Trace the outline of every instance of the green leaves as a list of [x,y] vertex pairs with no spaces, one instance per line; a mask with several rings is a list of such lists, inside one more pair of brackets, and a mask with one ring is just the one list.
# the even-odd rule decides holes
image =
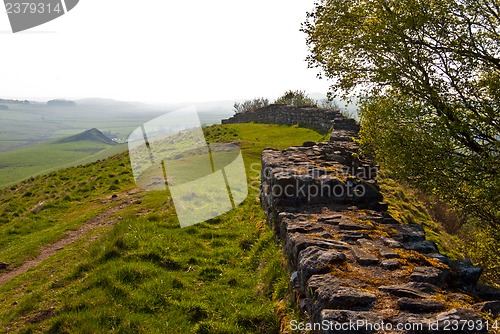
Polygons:
[[306,34],[310,53],[308,59],[309,66],[319,68],[322,76],[332,79],[332,96],[347,96],[357,92],[361,100],[362,143],[367,151],[374,153],[379,161],[396,176],[409,181],[420,188],[455,203],[469,214],[474,215],[491,224],[500,224],[500,217],[498,208],[500,188],[500,79],[500,7],[497,0],[466,1],[452,0],[367,0],[363,1],[331,0],[320,0],[301,28]]
[[316,101],[308,96],[306,92],[301,90],[288,90],[281,96],[274,101],[274,104],[285,104],[295,106],[316,106]]

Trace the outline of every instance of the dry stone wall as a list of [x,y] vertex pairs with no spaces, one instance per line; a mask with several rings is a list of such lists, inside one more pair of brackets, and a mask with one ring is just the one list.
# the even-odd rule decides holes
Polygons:
[[[358,146],[353,140],[359,129],[353,120],[342,118],[337,114],[332,120],[331,142],[321,143],[307,142],[302,146],[284,150],[266,149],[262,153],[261,204],[278,240],[282,243],[291,271],[293,296],[297,306],[314,333],[487,333],[487,311],[492,316],[498,316],[500,294],[494,289],[476,285],[482,270],[467,261],[452,261],[440,253],[435,243],[427,239],[423,227],[418,224],[402,224],[387,213],[388,205],[384,203],[376,181],[377,168],[368,161],[359,157]],[[467,325],[453,331],[451,326],[458,321],[468,321]]]
[[237,114],[230,118],[222,121],[222,124],[247,123],[261,123],[291,125],[300,125],[304,127],[312,128],[321,132],[326,133],[330,131],[336,119],[341,119],[341,114],[335,110],[327,110],[309,106],[299,107],[291,106],[280,104],[272,104],[267,107],[251,112]]

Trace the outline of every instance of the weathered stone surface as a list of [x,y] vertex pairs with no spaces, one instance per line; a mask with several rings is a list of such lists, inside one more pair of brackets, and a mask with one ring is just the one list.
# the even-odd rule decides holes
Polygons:
[[350,118],[341,117],[338,117],[334,118],[333,126],[334,130],[344,130],[359,131],[360,127],[354,119]]
[[396,325],[398,324],[402,324],[405,326],[405,330],[395,331],[392,333],[403,333],[407,334],[411,333],[414,334],[418,333],[420,334],[424,333],[429,334],[429,324],[435,320],[431,318],[426,314],[420,314],[408,313],[400,311],[400,312],[397,316],[393,317],[391,322]]
[[381,239],[380,239],[386,246],[394,248],[403,248],[403,244],[402,243],[391,238],[385,237],[381,237]]
[[426,254],[438,252],[438,250],[437,246],[434,241],[425,240],[423,241],[409,242],[404,244],[404,248],[408,250],[411,250],[416,251],[423,254]]
[[322,216],[318,218],[317,219],[318,222],[320,222],[333,225],[337,225],[339,224],[342,217],[341,215],[328,215],[326,216]]
[[439,288],[435,285],[429,283],[421,282],[410,282],[405,284],[406,287],[414,289],[423,293],[431,294],[435,293],[439,291]]
[[398,224],[400,223],[389,214],[388,213],[384,213],[383,216],[383,220],[379,223],[386,224]]
[[357,243],[363,248],[367,250],[374,251],[378,251],[380,247],[381,246],[376,245],[373,241],[366,238],[364,238],[357,241]]
[[387,247],[383,246],[382,245],[379,249],[379,254],[383,257],[387,259],[391,259],[400,258],[400,254],[395,251]]
[[487,301],[500,300],[500,289],[493,288],[493,287],[482,284],[478,284],[475,288],[474,290],[476,295],[477,295],[483,300]]
[[497,301],[490,301],[479,303],[475,305],[481,312],[489,313],[490,314],[494,317],[498,317],[500,314],[500,300],[495,300]]
[[389,206],[389,204],[385,202],[380,201],[371,207],[373,208],[371,209],[375,209],[384,212],[388,210]]
[[414,299],[406,297],[398,299],[398,306],[401,310],[416,313],[432,313],[444,310],[445,306],[442,302],[436,300],[428,299]]
[[[484,324],[484,319],[479,313],[472,310],[459,308],[460,309],[454,309],[450,311],[442,313],[436,316],[436,320],[438,324],[439,332],[437,333],[450,333],[451,323],[456,323],[460,324],[471,322],[469,323],[474,323],[481,322]],[[467,334],[480,333],[484,333],[488,332],[485,325],[480,328],[478,326],[474,326],[470,328],[466,326],[462,327],[457,331],[452,332],[455,333],[462,333]]]
[[323,239],[299,233],[294,233],[286,236],[285,243],[285,250],[289,257],[290,262],[293,264],[298,257],[298,254],[303,250],[311,246],[315,246],[326,249],[334,249],[342,251],[351,249],[350,248],[349,244],[340,241]]
[[360,232],[356,232],[346,231],[341,234],[341,241],[349,242],[353,242],[354,243],[358,240],[363,238],[367,238],[368,236],[367,234]]
[[399,232],[395,239],[399,241],[405,242],[417,242],[425,240],[425,232],[422,226],[418,224],[402,224],[400,225],[394,226]]
[[375,229],[371,226],[367,224],[358,223],[345,221],[344,222],[340,222],[339,225],[340,230],[354,231],[365,230],[371,230]]
[[286,219],[282,221],[282,235],[294,233],[319,233],[325,231],[322,227],[317,224],[311,222]]
[[303,143],[303,146],[306,147],[312,147],[316,145],[316,142],[308,141],[307,141]]
[[380,286],[378,289],[382,291],[398,297],[420,298],[425,298],[429,295],[423,293],[419,290],[407,285],[393,285],[389,286]]
[[476,285],[479,278],[483,271],[481,267],[474,267],[469,259],[464,261],[450,261],[449,264],[451,270],[450,275],[450,283],[454,286],[458,288],[464,288],[468,289]]
[[311,246],[303,250],[299,254],[298,269],[300,285],[301,283],[304,287],[307,281],[312,275],[330,272],[329,265],[338,264],[345,261],[346,257],[343,253],[331,250],[327,250],[315,246]]
[[386,270],[397,270],[401,268],[401,264],[398,260],[394,259],[388,259],[381,262],[381,267]]
[[355,310],[359,310],[370,309],[378,298],[374,295],[354,288],[341,286],[333,288],[323,285],[316,289],[316,299],[318,303],[319,309],[332,309]]
[[353,247],[352,250],[356,259],[356,260],[359,264],[364,266],[375,265],[379,264],[379,260],[376,256],[369,252],[357,247]]
[[323,334],[370,334],[374,333],[375,324],[382,324],[383,318],[375,313],[358,311],[357,312],[346,310],[332,310],[328,309],[322,311],[318,323],[326,324],[325,328],[321,328],[316,332]]
[[317,289],[323,286],[327,286],[328,288],[333,290],[337,289],[340,285],[340,280],[336,277],[330,274],[325,274],[323,275],[314,275],[308,280],[307,284],[307,288],[305,291],[305,295],[310,298],[313,298]]
[[445,270],[433,267],[416,267],[410,275],[410,279],[415,282],[421,282],[433,284],[439,286],[443,286],[448,274]]
[[431,253],[426,255],[434,259],[435,259],[444,264],[449,264],[449,260],[448,257],[439,253]]
[[332,133],[330,137],[330,141],[350,141],[352,142],[354,137],[356,137],[356,133],[354,131],[342,130],[337,130],[333,132]]

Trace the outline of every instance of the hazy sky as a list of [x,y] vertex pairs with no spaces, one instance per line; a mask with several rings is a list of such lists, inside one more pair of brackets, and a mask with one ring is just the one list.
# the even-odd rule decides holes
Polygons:
[[67,14],[53,21],[22,33],[12,34],[7,15],[2,8],[0,15],[0,97],[19,98],[63,98],[104,97],[130,101],[157,102],[215,101],[263,96],[273,99],[288,89],[303,89],[309,92],[327,93],[328,81],[316,79],[316,70],[307,69],[305,35],[299,31],[301,22],[305,21],[306,13],[313,8],[313,1],[295,0],[174,0],[80,0],[79,4]]

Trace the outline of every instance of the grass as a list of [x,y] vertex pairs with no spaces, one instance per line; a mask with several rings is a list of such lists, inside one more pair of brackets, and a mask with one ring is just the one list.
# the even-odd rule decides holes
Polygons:
[[498,229],[482,225],[476,221],[470,220],[462,221],[448,206],[404,185],[395,181],[382,172],[379,184],[385,199],[389,204],[389,213],[403,223],[420,223],[424,228],[427,239],[434,241],[437,245],[440,252],[454,260],[462,260],[469,257],[474,264],[483,268],[483,272],[480,278],[481,283],[500,289],[500,276],[499,272],[500,254],[498,250],[500,246],[500,233]]
[[384,199],[389,205],[389,213],[397,220],[403,223],[416,223],[422,225],[426,233],[426,238],[433,241],[437,244],[439,251],[452,259],[463,259],[463,253],[461,250],[461,242],[457,236],[447,232],[439,223],[434,220],[417,192],[395,181],[382,172],[380,174],[379,183]]
[[0,188],[13,184],[29,177],[71,166],[84,164],[114,155],[127,149],[126,145],[122,145],[110,146],[105,144],[92,141],[78,141],[80,142],[62,143],[44,143],[21,149],[0,152],[0,159],[1,163],[0,168]]
[[138,109],[130,105],[107,106],[103,105],[79,105],[75,107],[54,107],[43,104],[20,105],[16,104],[5,104],[9,106],[9,110],[0,110],[0,151],[3,151],[30,146],[34,143],[40,143],[76,134],[95,127],[103,131],[109,131],[121,138],[126,138],[132,130],[154,117],[161,115],[166,111]]
[[[280,318],[289,312],[285,302],[289,278],[280,249],[266,223],[258,198],[260,155],[263,148],[269,146],[283,149],[310,140],[324,140],[323,136],[311,130],[274,125],[239,124],[208,127],[205,131],[209,141],[240,141],[250,186],[248,198],[234,210],[201,224],[181,229],[175,216],[175,210],[167,191],[141,192],[134,195],[136,201],[112,215],[116,222],[113,226],[102,226],[90,231],[78,240],[29,271],[0,286],[0,329],[15,333],[277,333],[281,327]],[[62,237],[67,229],[76,229],[86,221],[120,202],[134,186],[127,155],[122,154],[106,160],[33,178],[6,189],[0,196],[0,260],[15,266],[36,255],[42,247]],[[29,243],[14,250],[14,246]]]

